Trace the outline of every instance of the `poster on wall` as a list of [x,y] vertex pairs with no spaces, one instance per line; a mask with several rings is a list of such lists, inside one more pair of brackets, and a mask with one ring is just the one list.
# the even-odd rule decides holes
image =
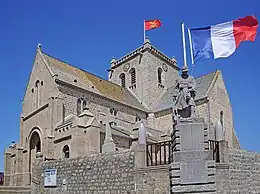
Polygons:
[[55,169],[47,169],[45,170],[44,171],[44,186],[47,187],[51,187],[56,186],[57,174],[57,170]]

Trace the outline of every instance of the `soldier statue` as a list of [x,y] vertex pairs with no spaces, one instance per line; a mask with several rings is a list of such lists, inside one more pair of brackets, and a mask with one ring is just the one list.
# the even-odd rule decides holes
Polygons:
[[194,101],[195,95],[196,84],[193,77],[188,75],[188,68],[189,67],[185,66],[182,68],[182,72],[180,77],[177,81],[176,86],[177,94],[172,97],[174,97],[174,101],[173,114],[174,118],[173,118],[175,122],[180,119],[185,120],[194,118],[195,114],[195,99]]

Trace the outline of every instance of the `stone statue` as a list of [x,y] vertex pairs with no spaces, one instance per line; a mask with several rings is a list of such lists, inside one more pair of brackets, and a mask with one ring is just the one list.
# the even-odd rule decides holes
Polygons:
[[173,96],[174,98],[174,105],[173,110],[174,120],[176,121],[179,119],[190,119],[194,118],[195,114],[195,99],[194,101],[195,95],[196,84],[193,77],[188,75],[188,68],[189,67],[185,66],[182,69],[182,73],[176,84],[177,94]]

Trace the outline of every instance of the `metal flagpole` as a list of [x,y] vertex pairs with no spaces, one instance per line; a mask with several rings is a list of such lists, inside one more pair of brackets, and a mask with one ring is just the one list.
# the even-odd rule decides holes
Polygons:
[[184,62],[184,66],[188,67],[187,66],[186,56],[186,52],[185,37],[185,33],[184,29],[185,31],[184,24],[183,22],[181,23],[182,27],[182,33],[183,47]]
[[144,43],[146,38],[145,25],[145,19],[144,21]]

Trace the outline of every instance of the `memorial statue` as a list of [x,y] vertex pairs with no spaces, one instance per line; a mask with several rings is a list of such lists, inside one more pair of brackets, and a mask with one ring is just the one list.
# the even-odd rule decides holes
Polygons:
[[189,67],[185,66],[182,69],[182,73],[180,77],[177,81],[176,86],[177,94],[173,96],[174,100],[173,114],[175,122],[180,119],[182,120],[184,119],[185,120],[194,118],[195,114],[195,99],[194,101],[195,95],[196,84],[193,77],[188,75],[188,68]]

